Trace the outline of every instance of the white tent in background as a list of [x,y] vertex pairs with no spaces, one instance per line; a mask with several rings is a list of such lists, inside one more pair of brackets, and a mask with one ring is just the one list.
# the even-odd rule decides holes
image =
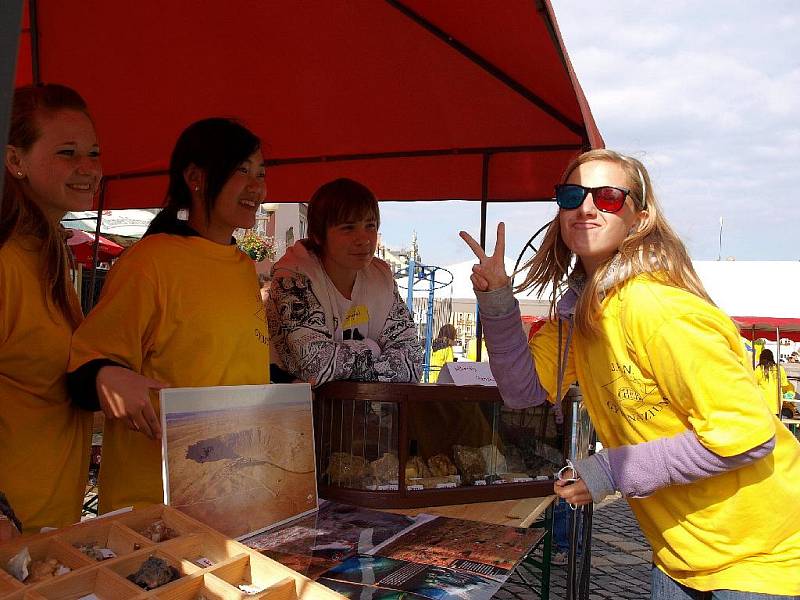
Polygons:
[[[800,318],[800,261],[694,261],[693,264],[706,290],[717,305],[730,316],[748,316]],[[475,260],[468,260],[443,267],[453,274],[453,285],[436,291],[436,297],[451,297],[455,299],[475,299],[470,278]],[[414,297],[427,297],[428,292],[425,283],[420,282],[415,286]],[[512,272],[515,261],[507,256],[505,260],[507,274]],[[520,293],[515,296],[521,300],[537,300],[532,294]],[[525,273],[519,273],[514,283],[520,283]],[[399,284],[405,288],[406,280],[398,280]],[[545,292],[543,300],[549,298]]]
[[[130,209],[128,210],[107,210],[102,212],[101,234],[131,237],[142,237],[156,213],[146,210]],[[92,232],[96,232],[97,222],[97,211],[76,211],[67,212],[62,223],[65,227]]]
[[731,317],[742,316],[784,318],[800,318],[800,261],[693,261],[694,266],[706,290],[717,305]]

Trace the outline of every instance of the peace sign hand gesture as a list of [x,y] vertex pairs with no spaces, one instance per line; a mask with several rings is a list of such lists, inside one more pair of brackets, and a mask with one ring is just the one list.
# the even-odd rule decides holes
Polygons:
[[460,231],[459,235],[472,250],[479,260],[479,264],[474,265],[472,269],[471,281],[475,290],[485,292],[505,287],[508,283],[510,278],[505,272],[504,256],[505,248],[505,228],[504,223],[500,222],[497,227],[497,235],[494,253],[488,257],[479,244],[465,231]]

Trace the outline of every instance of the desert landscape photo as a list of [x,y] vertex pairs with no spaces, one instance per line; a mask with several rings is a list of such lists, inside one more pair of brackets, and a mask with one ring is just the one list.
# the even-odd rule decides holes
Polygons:
[[317,504],[311,409],[310,402],[306,401],[280,402],[256,406],[227,406],[222,410],[203,410],[166,413],[165,452],[169,504],[231,537],[240,537],[315,509]]

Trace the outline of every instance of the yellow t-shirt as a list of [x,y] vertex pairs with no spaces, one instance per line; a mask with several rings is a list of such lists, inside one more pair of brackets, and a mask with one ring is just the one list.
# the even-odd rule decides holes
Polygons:
[[[234,246],[221,245],[202,238],[159,234],[147,237],[128,250],[119,260],[110,273],[99,302],[75,333],[70,360],[70,372],[93,359],[107,358],[172,387],[191,387],[269,383],[269,347],[264,306],[261,299],[257,276],[252,262]],[[161,469],[161,443],[129,429],[126,420],[107,420],[104,433],[99,489],[101,513],[131,505],[138,507],[163,501]],[[158,414],[158,397],[154,392],[151,398]]]
[[[470,340],[467,344],[466,360],[475,362],[477,359],[477,337]],[[481,362],[488,362],[489,358],[488,351],[485,342],[485,338],[483,338],[481,345]]]
[[[662,488],[647,498],[627,499],[652,547],[654,563],[676,581],[698,590],[732,589],[771,594],[800,594],[800,445],[762,401],[747,354],[734,325],[723,312],[688,292],[639,276],[626,283],[619,291],[604,300],[600,336],[591,340],[575,332],[565,381],[575,374],[599,438],[609,449],[674,436],[691,428],[705,447],[722,456],[735,456],[776,436],[774,453],[745,467],[693,483]],[[530,342],[539,377],[551,394],[555,389],[557,325],[548,322]]]
[[431,371],[429,372],[428,383],[437,383],[441,368],[446,363],[454,361],[454,354],[452,346],[448,346],[439,350],[431,352],[430,363]]
[[781,398],[779,399],[777,394],[775,373],[771,369],[766,376],[763,367],[757,365],[755,371],[756,380],[762,392],[764,398],[773,414],[779,415],[783,402],[782,396],[786,392],[795,392],[794,388],[788,380],[786,373],[783,367],[777,366],[780,374]]
[[[65,381],[72,327],[56,306],[46,304],[42,290],[44,259],[40,252],[41,243],[27,237],[10,239],[0,250],[0,406],[0,491],[4,491],[27,532],[37,532],[43,526],[61,527],[79,521],[88,472],[91,414],[72,405],[67,395]],[[78,305],[77,295],[71,299]]]

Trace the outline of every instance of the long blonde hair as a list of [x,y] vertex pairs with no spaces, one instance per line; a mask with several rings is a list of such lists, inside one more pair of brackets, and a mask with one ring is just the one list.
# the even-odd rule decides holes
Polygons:
[[[575,158],[565,170],[560,182],[566,182],[573,171],[581,165],[593,161],[605,161],[615,163],[623,169],[629,182],[630,194],[637,212],[645,211],[646,215],[621,243],[617,254],[605,261],[585,283],[585,287],[579,297],[575,312],[575,328],[582,334],[590,337],[598,334],[601,311],[601,291],[611,295],[628,279],[642,273],[659,272],[659,277],[665,284],[686,290],[713,304],[695,271],[685,246],[667,222],[653,191],[649,175],[643,164],[638,160],[608,149],[598,149],[586,152]],[[532,288],[538,295],[551,286],[550,311],[552,319],[556,317],[556,305],[565,288],[566,279],[570,273],[584,274],[580,261],[567,246],[561,235],[560,221],[557,215],[548,228],[540,249],[521,270],[529,270],[526,278],[517,288],[517,292]],[[613,260],[623,276],[617,278],[608,289],[606,280]]]

